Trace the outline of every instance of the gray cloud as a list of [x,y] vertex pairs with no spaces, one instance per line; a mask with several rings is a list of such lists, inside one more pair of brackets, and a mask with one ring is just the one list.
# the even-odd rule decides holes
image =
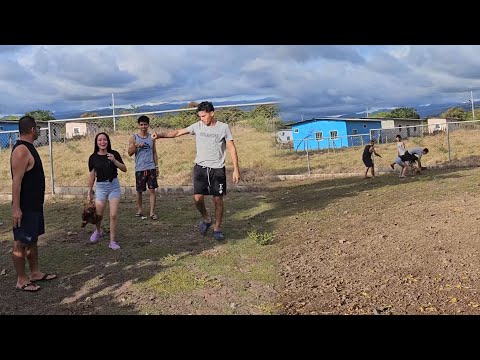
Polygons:
[[304,113],[330,115],[359,111],[367,107],[391,107],[451,100],[467,100],[470,89],[480,89],[480,46],[329,46],[287,45],[263,46],[259,45],[199,46],[72,46],[0,46],[0,113],[18,113],[41,107],[54,111],[83,110],[109,105],[112,92],[119,106],[133,104],[138,106],[148,102],[170,102],[217,98],[261,98],[273,96],[282,100],[282,111],[297,119]]
[[10,53],[14,53],[28,47],[27,45],[0,45],[0,54]]

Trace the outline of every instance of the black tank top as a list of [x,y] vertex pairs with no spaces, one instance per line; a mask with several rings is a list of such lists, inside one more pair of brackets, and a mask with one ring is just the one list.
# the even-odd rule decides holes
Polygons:
[[362,158],[364,159],[368,159],[372,157],[372,153],[370,151],[371,145],[366,145],[363,152]]
[[[43,209],[45,190],[45,177],[41,159],[33,144],[22,140],[17,140],[12,150],[13,152],[18,145],[25,145],[32,155],[34,159],[34,165],[31,170],[26,171],[22,180],[20,196],[20,207],[22,212],[35,211],[42,211]],[[12,173],[12,179],[13,177],[13,171]]]

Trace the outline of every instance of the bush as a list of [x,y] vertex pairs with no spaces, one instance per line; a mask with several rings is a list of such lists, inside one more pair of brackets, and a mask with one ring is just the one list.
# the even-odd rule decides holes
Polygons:
[[270,232],[260,233],[255,230],[256,231],[248,232],[248,237],[255,242],[263,246],[271,244],[273,241],[274,236],[273,232]]

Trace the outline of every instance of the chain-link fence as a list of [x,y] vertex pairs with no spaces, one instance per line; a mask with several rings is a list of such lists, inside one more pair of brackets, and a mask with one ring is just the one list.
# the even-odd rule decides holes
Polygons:
[[[428,147],[429,153],[421,159],[424,166],[453,163],[461,165],[480,165],[480,148],[476,146],[480,135],[480,121],[448,122],[399,128],[370,130],[370,134],[362,134],[318,139],[308,137],[299,144],[293,144],[291,130],[284,128],[273,105],[258,105],[219,107],[215,109],[216,120],[228,123],[234,137],[240,164],[242,183],[264,182],[274,175],[359,172],[363,170],[360,153],[371,138],[377,142],[377,150],[383,158],[375,158],[377,170],[389,170],[389,165],[396,157],[395,135],[402,134],[407,147]],[[119,172],[119,179],[122,186],[134,186],[134,157],[127,154],[129,138],[138,131],[137,119],[141,114],[132,112],[103,117],[93,116],[74,119],[49,121],[41,124],[40,137],[34,142],[42,159],[47,181],[47,188],[73,186],[86,186],[88,174],[88,159],[94,150],[94,137],[103,131],[110,135],[112,148],[120,153],[128,169],[127,173]],[[186,135],[177,138],[157,140],[156,145],[159,160],[160,176],[158,181],[160,186],[191,186],[191,173],[196,151],[194,136]],[[193,108],[185,110],[146,113],[150,120],[150,131],[183,128],[199,120]],[[0,131],[0,167],[1,191],[11,192],[11,178],[9,161],[11,149],[18,136],[18,130]],[[226,164],[228,178],[230,182],[232,169],[231,158],[227,151]]]
[[480,120],[455,122],[441,118],[441,122],[423,125],[407,126],[392,128],[370,130],[370,134],[353,135],[340,137],[319,139],[311,138],[304,139],[294,145],[294,150],[304,155],[305,167],[305,173],[361,172],[364,164],[360,161],[363,148],[372,138],[376,143],[377,151],[383,154],[383,158],[375,158],[377,169],[389,171],[390,163],[396,158],[396,136],[401,135],[407,148],[420,147],[428,148],[430,153],[422,158],[422,166],[457,164],[463,166],[480,165],[480,149],[475,145],[480,138]]
[[[93,153],[95,137],[99,132],[106,132],[110,138],[112,149],[118,151],[127,167],[127,173],[119,172],[119,179],[122,186],[135,186],[134,157],[128,155],[128,141],[138,130],[138,116],[147,115],[150,119],[150,131],[161,132],[167,130],[184,128],[199,121],[195,106],[189,109],[143,113],[125,112],[115,116],[97,117],[90,117],[49,121],[49,132],[53,138],[50,144],[51,161],[50,174],[52,192],[56,187],[75,186],[85,186],[87,182],[89,156]],[[248,178],[251,161],[255,162],[258,158],[246,149],[251,148],[261,152],[263,147],[274,148],[274,134],[280,122],[276,108],[271,102],[261,104],[245,104],[215,108],[215,119],[228,124],[234,137],[239,157],[247,167],[242,169],[244,179]],[[160,174],[158,180],[159,186],[190,186],[194,159],[196,152],[195,140],[193,136],[186,135],[178,138],[157,139],[156,146]],[[226,166],[228,175],[233,170],[230,155],[227,154]]]

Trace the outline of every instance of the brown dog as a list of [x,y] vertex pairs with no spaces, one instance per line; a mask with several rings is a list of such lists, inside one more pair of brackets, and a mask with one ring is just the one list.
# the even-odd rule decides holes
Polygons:
[[95,203],[92,201],[85,203],[82,215],[82,228],[86,226],[87,222],[95,225],[101,221],[102,217],[102,216],[97,214],[96,209]]

